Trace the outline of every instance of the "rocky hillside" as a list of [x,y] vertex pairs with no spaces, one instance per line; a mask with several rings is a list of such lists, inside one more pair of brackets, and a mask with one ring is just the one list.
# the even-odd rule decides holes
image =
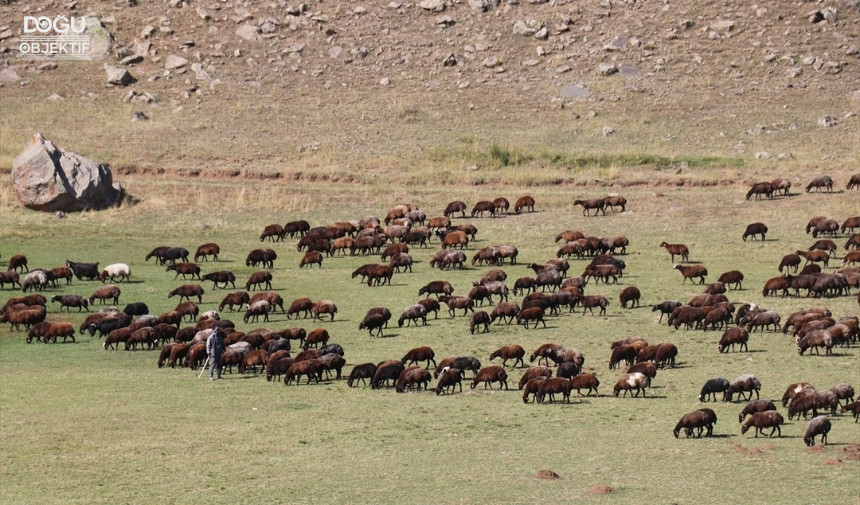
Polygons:
[[[60,142],[118,157],[100,141],[80,139],[133,136],[141,154],[114,162],[156,165],[179,156],[190,166],[209,164],[210,158],[275,163],[318,149],[365,159],[421,157],[429,150],[454,148],[468,142],[497,142],[533,151],[640,152],[677,156],[857,163],[860,96],[860,13],[857,0],[766,2],[678,0],[651,1],[635,0],[474,0],[261,2],[233,0],[4,1],[0,7],[0,73],[3,141],[23,145],[35,129]],[[90,62],[29,62],[18,59],[23,16],[80,15],[98,19],[113,37],[113,46],[102,60]],[[72,114],[81,101],[98,111],[99,121],[57,122],[57,110]],[[179,131],[191,134],[181,148],[163,140]],[[137,119],[151,119],[146,127],[133,126],[132,111]]]

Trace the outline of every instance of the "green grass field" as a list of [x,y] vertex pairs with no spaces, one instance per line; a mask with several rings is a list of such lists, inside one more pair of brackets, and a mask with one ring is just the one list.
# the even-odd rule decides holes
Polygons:
[[[16,253],[26,254],[31,268],[60,266],[64,261],[125,262],[132,267],[132,282],[121,284],[120,305],[144,300],[156,315],[177,305],[166,293],[183,282],[143,257],[156,245],[177,245],[192,250],[209,240],[221,244],[221,262],[200,263],[204,272],[232,269],[240,286],[254,270],[243,263],[265,225],[306,218],[313,225],[383,214],[397,203],[413,201],[430,216],[439,215],[447,202],[534,195],[538,212],[495,219],[455,219],[478,226],[478,239],[466,250],[469,259],[480,246],[510,243],[520,248],[518,265],[504,265],[510,287],[517,277],[531,274],[524,264],[550,260],[559,246],[552,241],[561,230],[578,229],[590,236],[628,236],[627,269],[617,285],[588,284],[586,293],[603,294],[611,301],[605,317],[578,313],[548,318],[546,330],[494,325],[487,334],[469,335],[467,317],[450,318],[445,309],[425,327],[387,328],[384,338],[372,338],[357,325],[369,307],[387,305],[396,318],[429,280],[446,279],[463,295],[488,267],[440,272],[427,264],[439,245],[413,250],[414,273],[396,274],[390,286],[368,287],[349,277],[352,270],[379,257],[325,258],[322,269],[300,269],[295,239],[270,245],[279,255],[272,270],[274,288],[287,302],[302,296],[333,300],[340,309],[334,321],[289,320],[277,313],[269,323],[243,325],[241,313],[227,314],[242,329],[322,326],[346,349],[347,373],[355,364],[399,358],[414,346],[430,345],[439,359],[453,354],[477,356],[485,366],[491,350],[515,342],[530,352],[546,341],[578,348],[586,355],[585,368],[601,380],[600,397],[573,398],[572,404],[523,404],[515,385],[524,369],[508,369],[511,391],[468,390],[453,395],[346,387],[346,380],[288,387],[259,376],[232,374],[214,384],[189,369],[157,369],[157,351],[105,351],[99,338],[79,335],[77,344],[25,344],[25,334],[0,325],[0,502],[13,504],[102,503],[391,503],[441,501],[459,503],[630,502],[649,500],[661,503],[857,503],[860,429],[847,414],[835,416],[827,447],[806,448],[802,440],[805,421],[788,421],[778,439],[741,435],[737,417],[744,402],[708,404],[719,416],[712,439],[674,439],[671,431],[682,414],[701,407],[696,397],[705,379],[753,373],[762,381],[762,398],[780,399],[788,384],[804,380],[823,390],[843,381],[860,387],[857,346],[834,349],[834,356],[799,356],[790,336],[771,332],[752,334],[748,352],[717,353],[718,332],[675,330],[660,323],[649,306],[667,299],[688,300],[703,288],[682,283],[660,241],[683,242],[691,248],[691,261],[707,265],[710,283],[726,270],[739,269],[746,275],[742,290],[727,293],[734,303],[754,302],[787,317],[791,312],[819,304],[828,306],[836,317],[858,314],[857,296],[824,299],[762,298],[761,285],[776,275],[780,257],[813,244],[803,228],[811,216],[824,215],[841,221],[860,212],[856,193],[843,190],[850,172],[830,173],[840,189],[832,194],[801,193],[808,173],[793,173],[794,194],[771,201],[746,201],[744,184],[731,184],[735,169],[712,170],[692,176],[702,184],[672,184],[686,176],[660,175],[666,183],[608,187],[597,184],[523,187],[504,184],[458,185],[413,184],[410,174],[365,184],[145,177],[130,176],[121,181],[141,203],[104,211],[71,214],[62,219],[17,208],[9,181],[0,181],[0,269]],[[659,371],[646,398],[612,398],[611,389],[621,370],[607,370],[610,341],[640,335],[651,343],[672,342],[680,348],[677,368]],[[621,192],[629,201],[627,212],[587,218],[571,203],[578,197],[602,197],[610,192]],[[617,293],[630,284],[643,292],[642,308],[621,310]],[[75,281],[44,293],[90,295],[100,283]],[[744,226],[758,220],[770,227],[766,241],[741,241]],[[206,283],[201,311],[216,308],[225,292]],[[649,173],[597,173],[582,174],[582,183],[610,175],[626,181],[649,177]],[[49,320],[79,323],[86,314],[60,312],[49,304]],[[544,469],[558,473],[557,481],[535,478]],[[579,274],[588,261],[571,259],[573,274]],[[600,485],[613,489],[609,496],[589,492]],[[0,303],[19,292],[0,290]],[[846,237],[837,238],[841,257]]]

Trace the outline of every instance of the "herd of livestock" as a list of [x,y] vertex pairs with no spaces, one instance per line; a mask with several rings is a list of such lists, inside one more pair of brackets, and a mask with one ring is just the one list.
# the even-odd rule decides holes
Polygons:
[[[299,298],[287,304],[272,287],[272,270],[279,254],[272,248],[254,248],[245,259],[246,267],[263,268],[251,274],[242,290],[226,293],[216,310],[199,313],[205,289],[200,283],[184,283],[167,294],[180,300],[174,309],[159,315],[150,314],[146,302],[136,301],[118,309],[122,282],[133,278],[128,263],[105,265],[67,260],[62,267],[30,270],[25,254],[10,256],[7,270],[0,272],[0,290],[8,285],[24,292],[5,301],[0,322],[26,334],[27,342],[74,341],[76,333],[100,336],[105,349],[159,349],[158,366],[199,368],[206,360],[205,341],[215,324],[227,330],[224,366],[240,373],[262,373],[271,381],[318,383],[325,377],[340,379],[345,363],[343,346],[330,342],[326,329],[285,328],[238,331],[224,310],[241,311],[244,324],[269,321],[279,311],[289,320],[335,318],[338,310],[334,301]],[[593,237],[576,230],[564,230],[554,238],[560,245],[554,260],[526,265],[535,274],[516,278],[509,289],[504,263],[517,264],[519,251],[514,244],[497,244],[474,250],[470,264],[492,267],[475,280],[467,294],[457,295],[448,280],[431,281],[417,292],[424,297],[406,308],[397,320],[398,326],[424,325],[445,306],[450,316],[469,315],[469,333],[489,331],[491,323],[518,324],[526,328],[546,327],[546,318],[576,311],[605,314],[610,301],[590,286],[616,283],[624,274],[628,240],[625,236]],[[361,265],[351,276],[372,287],[390,284],[395,275],[413,270],[412,253],[437,241],[442,245],[427,264],[441,272],[463,270],[470,259],[466,254],[478,231],[473,224],[454,225],[454,218],[466,218],[467,204],[454,200],[439,217],[429,217],[413,205],[396,205],[382,219],[372,216],[315,227],[302,220],[265,226],[259,242],[296,240],[300,268],[315,268],[337,255],[379,255],[384,262]],[[737,307],[725,294],[741,287],[745,275],[736,269],[722,274],[716,282],[705,284],[709,273],[703,264],[689,264],[689,248],[684,244],[662,243],[683,280],[703,284],[703,293],[688,301],[666,300],[651,307],[674,328],[722,331],[718,351],[747,350],[750,332],[773,330],[793,334],[799,355],[808,351],[830,355],[835,347],[856,345],[860,329],[857,315],[836,316],[820,305],[784,316],[750,302]],[[818,215],[810,220],[805,231],[818,240],[807,250],[786,255],[779,264],[780,275],[766,281],[761,296],[808,296],[816,299],[851,295],[851,289],[860,289],[860,217],[849,217],[843,221]],[[391,387],[398,391],[429,389],[434,378],[436,394],[462,392],[462,381],[470,374],[472,390],[479,385],[508,389],[508,367],[525,367],[526,349],[512,343],[495,350],[488,359],[501,359],[502,365],[483,366],[476,356],[452,356],[439,361],[430,347],[416,347],[400,359],[354,365],[347,378],[349,388],[368,382],[373,389]],[[517,383],[524,402],[569,402],[572,391],[598,395],[599,379],[582,368],[586,357],[577,349],[547,342],[530,353],[530,365]],[[628,367],[613,385],[613,396],[644,396],[659,369],[674,367],[679,348],[669,342],[652,345],[640,338],[629,338],[612,343],[608,368]],[[860,409],[851,385],[842,383],[821,391],[806,382],[790,385],[782,400],[790,418],[811,415],[804,441],[811,446],[819,435],[825,443],[831,420],[820,413],[852,412],[856,422]],[[703,402],[722,394],[724,402],[739,398],[749,401],[739,415],[743,433],[753,426],[757,437],[765,428],[780,434],[784,419],[772,401],[757,398],[761,385],[756,377],[747,373],[732,380],[713,378],[704,385],[698,398]],[[202,274],[198,261],[218,260],[220,246],[206,242],[193,255],[183,247],[159,246],[146,255],[180,278],[212,282],[213,288],[236,288],[236,275],[227,269]],[[717,414],[707,407],[684,415],[674,429],[674,436],[711,435]],[[624,212],[627,201],[619,195],[576,201],[585,216],[609,211]],[[388,307],[371,307],[357,328],[382,337],[393,317]],[[48,307],[89,312],[97,302],[117,305],[88,315],[78,329],[66,322],[51,322]],[[74,279],[103,282],[89,297],[60,293],[49,298],[41,293],[71,285]],[[506,198],[475,203],[470,216],[477,218],[507,214],[511,206]],[[755,184],[746,197],[788,194],[791,184],[780,180]],[[618,295],[621,308],[639,306],[641,292],[630,285]],[[764,223],[751,223],[742,240],[764,238],[768,231]],[[524,195],[514,204],[512,213],[534,212],[535,199]],[[815,178],[806,189],[832,190],[833,181],[827,176]],[[847,236],[839,270],[828,272],[840,249],[835,240]],[[586,263],[581,275],[573,275],[571,260]],[[853,175],[847,188],[860,187],[860,175]],[[293,342],[298,341],[300,352],[292,354]],[[483,310],[484,302],[494,307],[491,312]]]

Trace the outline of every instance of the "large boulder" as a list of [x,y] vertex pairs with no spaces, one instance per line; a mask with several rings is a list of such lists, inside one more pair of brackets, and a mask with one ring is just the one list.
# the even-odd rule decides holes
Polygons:
[[75,211],[104,208],[116,204],[123,194],[120,184],[113,184],[111,171],[108,167],[71,152],[64,151],[36,132],[27,147],[17,156],[13,163],[12,175],[13,185],[20,203],[27,208],[46,212],[67,211]]

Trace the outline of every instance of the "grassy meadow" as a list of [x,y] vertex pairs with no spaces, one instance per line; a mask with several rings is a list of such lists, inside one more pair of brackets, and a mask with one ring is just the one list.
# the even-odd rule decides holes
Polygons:
[[[220,262],[201,262],[203,273],[229,268],[236,274],[238,290],[254,270],[243,263],[248,251],[263,246],[276,249],[273,288],[288,302],[299,297],[334,300],[340,310],[333,321],[289,320],[278,312],[269,323],[243,324],[241,313],[223,313],[242,329],[322,326],[346,349],[346,374],[357,364],[399,358],[414,346],[431,345],[438,360],[450,355],[476,355],[486,367],[490,351],[517,342],[529,353],[544,342],[580,348],[586,358],[584,369],[598,374],[600,397],[574,397],[571,404],[523,404],[516,384],[525,369],[508,369],[511,391],[468,389],[452,395],[347,387],[345,380],[298,386],[266,382],[265,376],[230,374],[214,384],[189,369],[156,368],[157,351],[104,351],[99,337],[79,336],[76,344],[25,344],[25,334],[0,325],[0,502],[14,504],[219,503],[400,503],[436,500],[457,503],[627,503],[647,499],[662,503],[857,503],[860,429],[847,414],[835,416],[827,447],[807,448],[802,441],[805,421],[786,421],[780,439],[741,435],[737,417],[745,402],[700,404],[696,396],[706,379],[752,373],[762,381],[762,398],[779,399],[790,382],[809,381],[822,390],[844,381],[860,388],[858,346],[834,349],[833,356],[799,356],[791,337],[773,332],[752,334],[748,352],[717,353],[718,332],[675,330],[659,322],[650,305],[669,299],[688,300],[703,288],[683,283],[660,242],[685,242],[691,249],[690,260],[707,266],[711,283],[723,272],[737,268],[745,274],[743,289],[726,293],[734,303],[755,302],[782,315],[823,303],[838,317],[859,313],[856,295],[821,300],[761,297],[761,285],[776,274],[781,257],[814,242],[803,230],[810,217],[821,214],[841,221],[860,212],[857,193],[844,190],[850,171],[829,172],[838,185],[835,193],[802,193],[810,174],[796,169],[791,197],[749,202],[737,168],[715,168],[679,175],[647,169],[589,168],[575,184],[530,184],[529,176],[551,182],[553,169],[526,166],[463,174],[451,171],[439,175],[452,183],[427,182],[426,173],[368,174],[360,182],[140,176],[116,177],[138,201],[116,209],[70,214],[63,219],[18,208],[8,177],[0,181],[0,269],[14,253],[26,254],[31,268],[60,266],[65,260],[130,264],[133,280],[123,284],[120,305],[143,300],[155,315],[172,309],[178,301],[166,294],[184,281],[143,257],[157,245],[183,246],[193,252],[202,242],[218,242],[222,251]],[[391,286],[367,287],[349,276],[358,265],[379,261],[379,257],[326,257],[321,268],[300,268],[296,240],[262,245],[257,238],[265,225],[306,218],[313,226],[385,213],[393,205],[409,201],[436,217],[450,200],[475,201],[503,196],[512,201],[527,192],[537,199],[536,213],[454,221],[474,223],[480,232],[466,253],[491,244],[515,244],[520,252],[517,265],[504,264],[509,287],[517,277],[532,274],[524,265],[556,257],[555,236],[564,229],[578,229],[591,236],[628,236],[627,267],[618,284],[588,284],[585,293],[604,294],[611,301],[605,316],[562,313],[537,330],[495,324],[487,334],[469,335],[467,317],[449,317],[445,308],[424,327],[397,328],[395,320],[428,281],[447,278],[462,295],[488,266],[441,272],[427,265],[440,242],[410,251],[416,261],[413,273],[396,273]],[[659,371],[646,398],[614,398],[610,392],[622,370],[607,370],[610,341],[640,335],[651,343],[674,342],[679,348],[678,367]],[[674,439],[671,429],[684,413],[706,406],[715,409],[719,419],[712,438]],[[627,212],[587,218],[571,203],[577,198],[604,196],[619,191],[628,201]],[[357,328],[368,308],[387,305],[395,316],[381,339]],[[632,284],[644,293],[640,308],[621,310],[617,293]],[[100,283],[75,280],[45,293],[90,295]],[[770,228],[766,241],[741,241],[745,226],[759,220]],[[206,283],[201,311],[214,309],[227,292]],[[49,320],[79,323],[86,314],[68,314],[49,304]],[[571,273],[578,275],[588,261],[571,259]],[[558,480],[536,479],[541,469],[557,472]],[[767,180],[782,174],[763,171],[748,177]],[[20,292],[0,290],[0,303]],[[843,255],[844,234],[836,240]]]

